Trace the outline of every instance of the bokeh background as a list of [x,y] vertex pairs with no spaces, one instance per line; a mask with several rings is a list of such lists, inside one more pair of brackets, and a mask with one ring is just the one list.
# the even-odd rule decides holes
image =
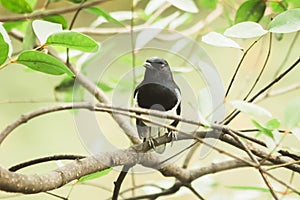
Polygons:
[[[74,119],[74,112],[68,111],[61,111],[38,117],[19,127],[7,138],[1,146],[0,157],[0,166],[7,167],[28,160],[49,155],[62,154],[70,154],[89,155],[89,150],[84,146],[78,133]],[[57,100],[61,101],[65,100],[65,95],[54,90],[65,77],[57,77],[31,71],[20,65],[12,64],[0,71],[0,125],[1,131],[21,115],[40,108],[59,103]],[[271,199],[269,192],[260,192],[253,190],[235,190],[228,186],[258,186],[265,187],[260,175],[255,169],[242,168],[201,177],[193,183],[196,189],[208,199]],[[201,42],[201,35],[211,31],[224,31],[229,25],[224,13],[222,14],[198,32],[189,36],[197,41],[206,52],[213,62],[226,88],[237,64],[242,55],[241,51],[237,49],[214,47]],[[239,99],[248,90],[258,73],[267,55],[269,38],[266,36],[248,53],[229,96],[231,100]],[[119,171],[118,167],[107,175],[98,179],[81,184],[70,184],[52,192],[65,196],[69,193],[72,200],[87,199],[108,199],[112,193],[113,183],[117,178]],[[270,60],[264,73],[257,87],[256,91],[273,79],[275,72],[285,58],[296,32],[284,35],[280,41],[273,38]],[[175,179],[163,177],[160,173],[151,170],[146,173],[134,173],[126,178],[121,190],[133,187],[133,181],[137,185],[154,183],[163,187],[170,187]],[[274,117],[280,120],[284,130],[284,112],[288,103],[300,94],[298,89],[286,94],[270,98],[258,104],[270,111]],[[122,148],[128,147],[130,144],[119,128],[108,114],[97,114],[101,128],[111,135],[111,140],[118,146]],[[123,70],[130,69],[131,61],[125,58],[117,61],[111,69],[107,71],[103,79],[107,81],[118,80],[122,75]],[[196,153],[192,160],[192,168],[204,166],[214,162],[224,161],[229,158],[212,151],[209,155],[203,158],[197,157],[201,153]],[[107,12],[120,11],[131,11],[131,1],[125,0],[113,0],[101,4],[100,7]],[[54,199],[56,198],[44,193],[31,195],[11,194],[0,192],[0,199],[5,198],[16,200],[27,200]],[[213,10],[203,8],[200,3],[196,2],[199,12],[190,16],[189,23],[178,28],[179,32],[185,30],[190,25],[206,18]],[[88,12],[81,12],[75,23],[74,28],[88,27],[98,18]],[[181,75],[189,80],[196,96],[200,89],[205,87],[201,78],[194,76],[193,71],[186,71]],[[300,68],[298,67],[273,88],[280,88],[299,82]],[[237,129],[244,129],[253,127],[250,116],[242,114],[229,125]],[[57,163],[53,162],[27,168],[19,172],[26,173],[44,173],[57,167]],[[300,41],[298,37],[283,68],[290,66],[299,55],[300,49]],[[195,198],[188,189],[182,188],[179,193],[159,199],[191,199]],[[284,140],[283,145],[300,149],[299,141],[290,135]],[[49,9],[66,7],[72,5],[67,0],[49,4]],[[286,170],[278,170],[273,173],[282,180],[288,180],[290,175]],[[89,34],[100,43],[112,36],[112,34]],[[244,155],[239,151],[218,141],[218,146],[238,155]],[[158,190],[152,187],[136,190],[136,194],[152,193]],[[135,9],[138,13],[142,13],[148,1],[140,1]],[[237,42],[243,47],[247,48],[255,39],[244,40],[240,39]],[[107,23],[99,26],[98,28],[120,28],[117,24]],[[145,55],[137,56],[136,65],[140,67],[143,63]],[[0,17],[13,15],[0,6]],[[174,12],[178,9],[172,6],[163,13],[162,17]],[[13,39],[14,48],[16,52],[22,48],[22,44]],[[242,1],[228,2],[223,0],[221,4],[238,6]],[[143,18],[139,16],[134,20],[135,24],[142,24]],[[69,22],[74,14],[63,14]],[[171,66],[177,65],[178,60],[169,60]],[[113,90],[106,92],[108,96],[113,97]],[[44,2],[39,0],[36,7],[41,7]],[[269,119],[263,117],[257,119],[263,122]],[[230,111],[232,107],[226,105],[226,110]],[[182,157],[175,162],[182,163]],[[282,189],[282,187],[275,184],[275,188]],[[133,193],[129,192],[123,196],[129,196]],[[297,199],[296,196],[284,199]],[[133,88],[127,88],[129,94]],[[131,24],[128,20],[123,23]],[[232,11],[238,7],[231,7]],[[183,68],[188,66],[183,63]],[[299,180],[293,180],[299,182],[296,186],[300,184]],[[191,98],[187,96],[182,98]]]

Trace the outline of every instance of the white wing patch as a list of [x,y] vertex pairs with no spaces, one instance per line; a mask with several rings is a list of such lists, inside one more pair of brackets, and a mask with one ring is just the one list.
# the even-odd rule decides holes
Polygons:
[[137,91],[134,97],[134,102],[133,100],[134,107],[140,107],[138,106],[137,97],[139,92]]

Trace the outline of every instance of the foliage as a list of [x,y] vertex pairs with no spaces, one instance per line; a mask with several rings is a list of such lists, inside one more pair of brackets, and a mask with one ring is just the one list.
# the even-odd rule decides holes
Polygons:
[[[1,0],[0,4],[3,11],[8,12],[8,16],[0,16],[0,69],[8,68],[16,64],[24,66],[31,69],[31,73],[43,73],[46,77],[51,74],[57,82],[53,90],[66,95],[63,100],[55,98],[59,101],[71,101],[79,87],[74,87],[75,82],[104,104],[110,105],[106,100],[116,89],[124,93],[131,93],[133,87],[142,76],[136,68],[137,64],[142,62],[137,55],[150,41],[154,40],[165,29],[179,32],[186,36],[194,38],[197,44],[214,46],[216,50],[223,48],[234,48],[243,55],[234,71],[229,84],[223,100],[231,111],[219,124],[223,129],[217,127],[216,130],[222,132],[226,135],[233,132],[238,134],[237,138],[230,135],[238,143],[238,147],[248,154],[248,158],[243,161],[254,163],[252,167],[259,170],[264,179],[269,171],[262,167],[267,159],[271,159],[279,147],[288,152],[289,157],[299,164],[299,160],[293,159],[299,155],[299,147],[286,147],[280,143],[291,133],[300,142],[300,113],[294,111],[300,111],[299,96],[291,98],[288,103],[280,105],[284,111],[283,124],[274,110],[268,110],[259,102],[272,96],[273,86],[282,80],[290,70],[283,74],[282,66],[287,66],[286,58],[282,65],[272,71],[277,71],[271,81],[261,75],[265,72],[265,68],[275,47],[271,46],[273,36],[279,40],[295,35],[294,43],[299,35],[300,25],[300,5],[298,0],[280,0],[276,1],[254,0],[240,1],[196,0],[164,0],[132,1],[131,9],[121,1],[115,1],[127,7],[114,9],[103,1],[70,0],[66,2],[59,0],[48,0],[43,6],[36,0]],[[96,58],[90,55],[108,55],[110,51],[118,51],[109,47],[102,46],[110,35],[125,33],[129,31],[132,37],[128,44],[131,48],[130,52],[117,60],[121,67],[111,73],[114,78],[106,77],[101,80],[77,79],[85,76],[88,64]],[[255,44],[267,39],[269,38],[270,46],[262,51],[269,53],[258,76],[250,83],[251,87],[246,95],[239,96],[234,99],[228,94],[240,73],[240,68]],[[284,199],[285,195],[293,197],[298,192],[290,187],[293,182],[291,177],[291,181],[286,179],[282,185],[286,190],[274,188],[266,183],[265,188],[259,185],[253,186],[229,186],[228,189],[243,191],[247,190],[269,194],[275,198],[278,194]],[[207,108],[211,106],[207,101],[199,101],[200,106],[190,105],[200,116],[198,124],[206,131],[215,128],[214,123],[208,120],[218,108],[213,109],[210,113],[203,113],[199,108]],[[256,137],[249,140],[249,136],[231,126],[230,122],[237,117],[240,112],[247,116],[246,123],[251,124]],[[254,155],[262,161],[257,168],[257,160],[253,159],[252,146],[239,140],[240,137],[247,141],[269,147],[268,151],[268,157],[261,157]],[[77,184],[84,184],[104,176],[109,176],[112,168],[101,171],[96,171],[78,178]],[[189,77],[194,72],[179,64],[174,68],[174,73],[183,74]],[[80,17],[79,12],[89,17],[85,24],[76,26],[76,22]],[[129,80],[120,76],[127,69],[134,69],[133,73]],[[299,85],[282,90],[278,94],[283,94],[299,89]],[[184,184],[179,186],[188,186],[192,193],[201,199],[192,185]],[[275,164],[292,165],[291,163],[277,163],[276,158],[273,164],[270,160],[267,164],[277,168]],[[263,78],[270,84],[263,88],[259,82]],[[105,107],[99,111],[112,113],[116,110]],[[178,44],[183,50],[186,44],[180,46],[182,41],[174,39],[174,43]],[[291,44],[287,57],[291,55],[291,51],[297,48]],[[158,38],[159,43],[173,39],[169,38]],[[226,132],[228,126],[236,131]],[[154,30],[149,35],[149,30],[141,28],[150,28]],[[49,5],[59,7],[51,10]],[[80,100],[84,100],[85,96],[80,94]],[[19,119],[24,123],[28,120],[24,118]],[[114,115],[114,119],[123,128],[122,123],[118,122]],[[195,88],[199,89],[200,80]],[[71,11],[73,16],[66,15]],[[252,44],[247,48],[244,44]],[[174,45],[175,53],[178,46]],[[100,68],[103,63],[98,63]],[[166,195],[161,191],[161,196]],[[242,124],[237,127],[245,126]]]

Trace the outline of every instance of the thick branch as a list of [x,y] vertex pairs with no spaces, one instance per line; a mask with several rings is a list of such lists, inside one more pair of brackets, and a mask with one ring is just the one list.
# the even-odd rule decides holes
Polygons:
[[[111,166],[122,165],[126,163],[137,162],[138,155],[129,149],[127,150],[119,150],[111,153],[107,153],[95,156],[91,156],[83,159],[72,162],[62,167],[48,173],[40,175],[35,174],[33,175],[28,175],[11,172],[1,167],[0,168],[0,189],[9,192],[32,193],[36,193],[43,192],[55,189],[60,187],[64,185],[73,180],[78,179],[83,176],[89,174],[106,169]],[[109,164],[108,167],[105,163]]]
[[[146,167],[157,168],[163,175],[175,177],[183,183],[189,183],[197,178],[210,173],[215,173],[224,170],[233,169],[234,165],[239,166],[247,166],[248,164],[243,161],[236,161],[232,163],[219,165],[213,164],[211,166],[196,170],[188,170],[173,164],[169,164],[164,166],[160,166],[161,161],[155,153],[142,153],[151,149],[148,143],[135,145],[128,149],[124,150],[118,150],[113,152],[100,154],[95,156],[91,156],[83,159],[72,162],[58,169],[42,175],[27,175],[11,172],[1,167],[0,168],[0,189],[9,192],[32,193],[44,192],[58,188],[75,179],[79,179],[82,176],[106,169],[106,168],[116,166],[128,164],[140,164]],[[164,136],[157,139],[159,144],[170,142],[170,137]],[[187,139],[195,139],[194,136],[179,135],[178,140]],[[221,136],[221,140],[229,142],[231,140],[227,135]],[[254,149],[250,149],[255,154],[261,154],[260,150]],[[283,158],[279,158],[269,157],[281,162],[284,162]],[[199,133],[196,137],[205,137],[204,133]],[[299,165],[289,165],[295,167],[300,169]],[[231,142],[236,145],[233,139]],[[217,136],[213,136],[210,134],[211,137],[219,137]]]

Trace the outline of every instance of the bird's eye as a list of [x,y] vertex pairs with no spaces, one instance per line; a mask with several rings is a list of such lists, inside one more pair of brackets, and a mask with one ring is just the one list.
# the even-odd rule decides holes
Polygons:
[[165,64],[161,64],[160,67],[161,70],[165,70]]

